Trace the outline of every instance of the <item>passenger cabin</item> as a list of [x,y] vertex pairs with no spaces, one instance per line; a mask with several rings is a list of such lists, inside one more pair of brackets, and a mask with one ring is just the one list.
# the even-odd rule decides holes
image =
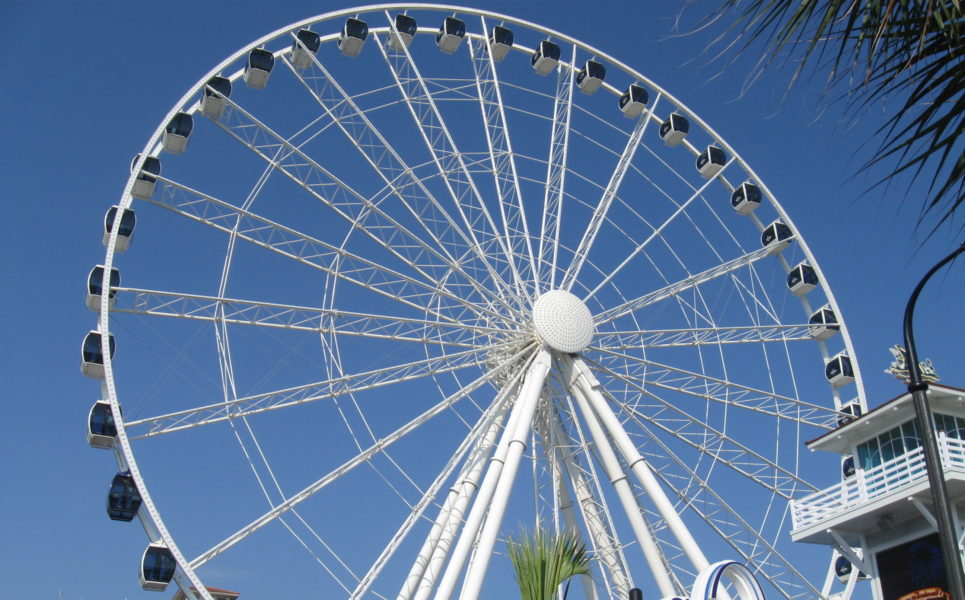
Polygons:
[[[124,209],[121,215],[118,230],[115,246],[115,252],[124,252],[130,247],[131,240],[136,224],[136,217],[133,209]],[[104,233],[102,237],[102,242],[105,247],[108,245],[110,236],[113,230],[114,223],[117,219],[117,214],[119,207],[115,205],[110,208],[105,214],[104,227]]]
[[531,64],[534,70],[537,74],[545,76],[552,72],[558,65],[561,53],[560,48],[558,45],[548,40],[542,40],[539,44],[531,57]]
[[417,32],[417,23],[415,19],[405,14],[400,14],[395,15],[394,22],[394,26],[389,39],[389,44],[392,49],[398,52],[403,52],[411,43]]
[[726,154],[721,148],[710,145],[696,158],[696,168],[702,177],[709,179],[717,175],[726,164]]
[[[105,272],[104,265],[97,265],[89,272],[86,297],[86,304],[89,309],[96,312],[100,311],[103,288],[103,279]],[[120,276],[117,268],[112,267],[109,276],[109,282],[110,288],[117,288],[120,284]],[[114,289],[109,289],[108,296],[109,307],[113,309],[116,293]]]
[[348,18],[343,26],[337,43],[340,51],[345,55],[353,58],[358,56],[361,52],[368,34],[368,28],[367,23],[361,20],[353,18]]
[[576,83],[582,93],[591,94],[596,92],[603,83],[606,76],[606,70],[603,64],[593,60],[588,60],[576,77]]
[[129,522],[135,518],[142,502],[141,496],[129,471],[116,473],[113,479],[108,492],[107,501],[107,513],[111,520]]
[[268,50],[261,48],[256,48],[249,53],[244,70],[243,78],[247,86],[254,89],[264,89],[267,85],[275,62],[273,54]]
[[446,17],[439,29],[436,35],[436,44],[443,53],[452,54],[456,52],[466,34],[465,23],[461,20],[454,17]]
[[839,332],[840,328],[834,312],[831,307],[826,305],[812,314],[809,319],[809,328],[811,336],[815,339],[824,340],[831,338]]
[[625,117],[632,118],[638,118],[644,111],[648,102],[648,92],[642,87],[632,83],[625,92],[621,96],[619,102],[619,106],[622,113]]
[[303,70],[311,66],[313,56],[316,55],[320,47],[320,36],[316,33],[308,29],[300,29],[295,35],[292,45],[290,57],[292,64],[296,69]]
[[227,105],[226,99],[230,96],[232,89],[231,81],[225,77],[215,76],[208,80],[202,92],[200,103],[201,114],[210,119],[215,120],[220,119]]
[[689,131],[689,122],[684,116],[677,113],[672,113],[661,125],[659,129],[659,135],[663,142],[669,146],[673,147],[679,145],[684,139]]
[[[842,472],[823,488],[791,500],[791,537],[794,541],[834,547],[834,579],[827,581],[823,596],[834,599],[849,581],[854,586],[852,598],[872,598],[886,600],[893,598],[949,598],[922,445],[921,430],[917,422],[912,394],[907,392],[872,409],[865,411],[857,400],[840,407],[840,425],[805,444],[812,451],[833,453],[842,459]],[[942,384],[930,384],[926,392],[931,409],[955,537],[961,541],[965,526],[965,390]],[[867,579],[872,589],[861,589]]]
[[514,43],[514,35],[511,29],[501,26],[495,26],[489,36],[489,44],[490,54],[495,62],[502,62],[512,48]]
[[180,154],[187,149],[188,141],[193,128],[193,119],[190,114],[183,112],[178,112],[171,120],[165,128],[162,138],[162,146],[163,150],[173,154]]
[[116,439],[117,431],[109,401],[100,400],[94,403],[89,413],[88,422],[87,441],[91,447],[103,449],[111,449]]
[[164,591],[173,578],[177,565],[172,552],[162,543],[157,542],[149,544],[142,557],[140,572],[140,584],[143,589],[153,591]]
[[846,352],[842,352],[829,359],[825,366],[825,378],[835,387],[840,387],[845,385],[854,381],[854,374],[850,358]]
[[[147,156],[144,160],[140,171],[136,177],[131,190],[131,196],[143,199],[151,199],[155,191],[157,179],[161,172],[161,164],[159,158],[152,156]],[[132,161],[131,169],[132,173],[136,168],[141,158],[142,154],[137,154]]]
[[[103,379],[105,377],[104,368],[104,357],[102,353],[102,336],[100,332],[96,331],[90,331],[85,337],[82,343],[81,356],[81,371],[84,376],[91,378]],[[115,349],[114,335],[110,334],[108,342],[110,357],[113,358]]]
[[745,215],[751,214],[762,203],[762,194],[759,188],[748,180],[735,189],[731,196],[731,204],[738,214]]
[[782,251],[790,245],[793,239],[793,235],[789,227],[778,219],[766,227],[761,234],[761,245],[769,249],[769,254],[774,254]]
[[814,268],[805,261],[800,263],[790,270],[787,276],[787,285],[791,292],[798,296],[804,296],[814,289],[819,283],[817,274]]

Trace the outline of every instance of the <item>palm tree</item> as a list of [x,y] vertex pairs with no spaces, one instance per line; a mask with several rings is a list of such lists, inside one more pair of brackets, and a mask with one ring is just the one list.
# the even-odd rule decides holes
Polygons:
[[895,165],[876,184],[886,183],[899,174],[909,173],[912,181],[920,177],[929,180],[928,195],[920,211],[919,226],[926,217],[937,220],[929,233],[948,222],[965,197],[965,101],[965,65],[961,64],[965,46],[965,17],[962,0],[725,0],[707,21],[725,21],[734,11],[738,14],[719,40],[746,50],[753,44],[765,44],[766,52],[758,67],[764,67],[780,55],[800,62],[791,79],[793,83],[807,66],[826,76],[831,89],[844,89],[846,107],[855,113],[887,98],[899,98],[899,106],[875,132],[880,144],[875,155],[862,169],[887,158]]
[[522,600],[555,600],[560,586],[567,581],[567,590],[564,590],[563,600],[565,600],[568,589],[568,580],[575,575],[590,574],[589,556],[584,543],[578,534],[572,531],[565,531],[557,535],[538,527],[531,536],[524,531],[521,535],[519,541],[509,538],[507,544],[509,555],[514,567],[521,594]]

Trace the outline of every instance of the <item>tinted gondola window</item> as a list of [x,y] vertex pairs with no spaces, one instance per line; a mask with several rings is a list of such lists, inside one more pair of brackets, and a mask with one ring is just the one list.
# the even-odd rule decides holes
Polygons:
[[395,18],[395,27],[397,32],[407,34],[411,36],[415,35],[417,31],[417,23],[415,19],[405,14],[398,14]]
[[140,507],[142,500],[132,477],[128,471],[116,474],[110,486],[107,501],[107,513],[112,520],[129,521],[134,519]]
[[168,548],[161,546],[152,546],[149,547],[144,556],[142,566],[142,575],[145,581],[150,582],[161,582],[165,583],[170,582],[174,574],[177,565],[172,553]]
[[316,53],[320,46],[320,37],[318,34],[307,29],[301,29],[296,35],[297,38],[301,43],[309,52]]
[[92,409],[89,418],[89,429],[92,434],[110,437],[115,437],[117,433],[116,427],[111,410],[110,405],[105,402],[97,402]]
[[[133,232],[136,223],[136,219],[134,211],[130,209],[125,209],[121,217],[120,227],[119,225],[118,235],[125,237],[129,237]],[[112,230],[118,208],[117,206],[112,206],[107,212],[105,218],[105,231],[109,234]]]

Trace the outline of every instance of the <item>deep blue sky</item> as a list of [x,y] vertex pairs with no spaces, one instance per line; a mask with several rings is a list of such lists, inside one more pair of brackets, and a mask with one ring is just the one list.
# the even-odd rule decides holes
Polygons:
[[[342,6],[331,2],[233,3],[193,2],[30,2],[7,0],[0,8],[0,100],[4,145],[0,194],[7,209],[8,250],[4,252],[6,321],[3,379],[6,384],[7,430],[3,436],[4,482],[0,496],[0,570],[8,597],[30,598],[112,598],[151,596],[136,585],[136,564],[144,536],[139,527],[118,527],[105,519],[103,505],[110,470],[106,454],[89,449],[84,440],[84,420],[97,390],[77,372],[80,339],[96,322],[83,303],[85,277],[90,267],[103,259],[99,228],[104,211],[121,196],[130,160],[182,93],[224,56],[276,27]],[[826,108],[817,86],[801,85],[785,95],[786,68],[764,77],[741,96],[745,60],[720,73],[720,64],[705,66],[708,33],[674,37],[675,4],[667,1],[656,15],[618,3],[518,3],[503,1],[479,5],[544,24],[597,46],[644,72],[688,105],[736,148],[778,197],[820,261],[851,331],[872,406],[902,392],[901,386],[882,371],[892,360],[886,348],[900,341],[901,317],[908,295],[923,273],[956,243],[947,229],[923,245],[913,226],[921,199],[900,187],[861,194],[873,179],[853,175],[870,154],[862,143],[883,117],[881,106],[864,112],[860,123],[851,124],[835,104]],[[956,265],[949,275],[936,278],[920,298],[916,332],[921,355],[932,358],[948,385],[964,387],[963,265]]]

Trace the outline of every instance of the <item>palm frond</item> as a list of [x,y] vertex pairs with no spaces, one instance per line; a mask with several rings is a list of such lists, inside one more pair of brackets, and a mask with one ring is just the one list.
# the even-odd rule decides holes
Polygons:
[[577,532],[566,531],[556,535],[538,527],[531,535],[524,531],[517,541],[510,537],[507,541],[508,553],[513,564],[522,600],[555,600],[559,587],[570,578],[576,575],[590,574],[590,560],[584,543]]

